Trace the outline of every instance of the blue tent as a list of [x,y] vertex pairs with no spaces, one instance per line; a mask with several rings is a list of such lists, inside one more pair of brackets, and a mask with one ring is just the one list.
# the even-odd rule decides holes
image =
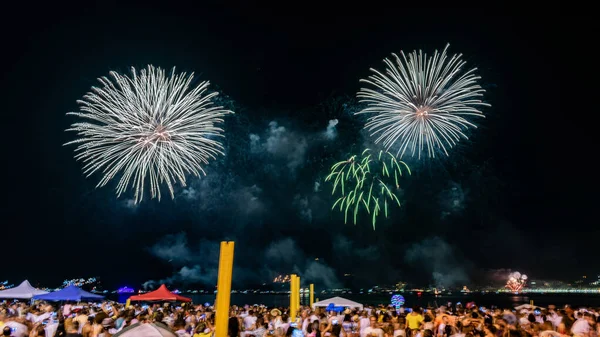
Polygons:
[[33,299],[36,300],[59,301],[69,300],[74,301],[80,301],[85,300],[89,301],[100,300],[104,298],[104,296],[99,295],[88,292],[81,289],[72,285],[58,291],[46,294],[34,296]]

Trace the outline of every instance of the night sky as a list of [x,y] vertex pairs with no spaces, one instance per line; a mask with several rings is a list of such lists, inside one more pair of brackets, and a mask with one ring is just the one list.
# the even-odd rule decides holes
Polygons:
[[[409,280],[417,283],[466,284],[484,275],[518,270],[534,278],[570,279],[597,272],[597,229],[577,212],[576,188],[569,176],[575,175],[559,128],[564,126],[550,117],[562,110],[556,55],[552,51],[553,32],[547,20],[500,10],[393,9],[388,6],[354,11],[297,9],[217,8],[213,6],[162,4],[119,5],[106,2],[75,8],[53,4],[29,12],[26,2],[14,12],[15,22],[2,21],[6,59],[0,81],[5,119],[3,224],[4,258],[10,263],[0,273],[0,278],[16,283],[26,278],[41,286],[56,286],[66,278],[99,276],[108,289],[126,284],[136,287],[149,280],[214,286],[219,241],[236,240],[234,286],[261,284],[279,273],[299,272],[305,279],[327,286],[376,284]],[[73,156],[74,148],[61,146],[76,135],[63,132],[75,119],[64,114],[77,109],[76,101],[110,71],[128,72],[130,66],[141,68],[149,64],[196,73],[198,80],[211,80],[212,89],[220,91],[221,102],[237,112],[225,120],[226,154],[206,167],[207,178],[190,179],[189,188],[177,188],[175,200],[146,200],[134,207],[130,195],[115,198],[115,183],[95,190],[99,176],[85,178]],[[323,181],[331,165],[361,150],[369,136],[360,129],[364,120],[352,115],[360,106],[355,99],[360,79],[370,75],[369,67],[383,69],[382,59],[393,53],[441,49],[450,42],[450,53],[463,53],[468,68],[477,67],[489,107],[468,140],[452,150],[449,157],[418,161],[405,157],[414,172],[402,185],[402,207],[392,210],[390,219],[378,221],[375,232],[366,218],[357,225],[345,225],[341,213],[331,211],[331,185]],[[332,138],[326,137],[328,122],[338,119]]]

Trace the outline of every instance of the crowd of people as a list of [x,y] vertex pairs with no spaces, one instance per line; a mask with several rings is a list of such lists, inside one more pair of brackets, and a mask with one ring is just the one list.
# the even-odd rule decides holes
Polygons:
[[[300,307],[297,319],[293,319],[285,308],[269,308],[263,305],[246,306],[242,307],[232,306],[229,312],[228,337],[568,337],[600,337],[600,311],[587,308],[572,309],[569,305],[559,310],[554,305],[546,308],[531,307],[518,310],[456,305],[436,308],[373,306],[362,309],[348,308],[340,312],[332,311],[328,312],[323,308]],[[215,312],[212,306],[187,304],[175,305],[171,303],[144,305],[138,304],[126,306],[122,304],[105,302],[100,304],[65,303],[59,307],[52,303],[40,302],[33,303],[5,302],[0,305],[0,328],[5,337],[117,337],[123,330],[147,323],[159,325],[180,337],[213,337],[215,330]]]

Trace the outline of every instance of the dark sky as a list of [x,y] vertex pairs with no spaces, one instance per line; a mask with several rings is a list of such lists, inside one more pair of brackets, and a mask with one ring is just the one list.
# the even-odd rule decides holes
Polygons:
[[[216,246],[223,238],[236,240],[235,282],[239,285],[261,283],[277,273],[297,272],[326,286],[347,283],[343,273],[354,274],[351,284],[404,281],[429,282],[466,283],[487,269],[516,269],[535,278],[572,278],[597,271],[596,230],[578,212],[564,140],[553,117],[561,111],[561,81],[557,75],[557,57],[550,47],[555,31],[549,19],[502,10],[393,9],[388,6],[345,13],[338,10],[230,8],[175,4],[118,5],[104,2],[77,8],[53,4],[30,11],[24,3],[2,27],[6,59],[0,83],[5,117],[5,183],[4,212],[5,254],[12,261],[0,277],[16,283],[25,278],[41,285],[56,285],[66,278],[100,276],[108,288],[127,284],[137,286],[151,279],[214,285]],[[76,101],[111,70],[127,72],[130,66],[143,67],[147,64],[193,72],[227,97],[222,101],[237,110],[225,123],[227,156],[207,166],[207,178],[190,180],[189,189],[178,189],[176,200],[146,201],[133,208],[127,196],[116,199],[114,184],[95,190],[98,176],[83,178],[80,165],[72,157],[74,148],[61,146],[75,135],[63,132],[74,120],[64,114],[77,109]],[[440,49],[450,42],[450,53],[462,53],[469,67],[478,67],[490,107],[469,140],[451,151],[450,157],[410,164],[415,172],[403,188],[403,205],[373,231],[366,219],[356,226],[343,224],[342,215],[330,211],[329,185],[323,181],[330,165],[358,151],[366,136],[360,129],[361,121],[351,115],[360,78],[368,76],[370,67],[382,69],[382,60],[393,52]],[[331,119],[338,119],[336,140],[327,142],[322,136]],[[251,134],[258,137],[258,150],[252,150]],[[265,146],[273,140],[279,147],[269,153]],[[332,102],[336,109],[323,108]]]

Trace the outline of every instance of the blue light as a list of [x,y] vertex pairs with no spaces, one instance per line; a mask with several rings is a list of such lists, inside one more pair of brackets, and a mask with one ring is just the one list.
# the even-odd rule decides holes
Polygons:
[[134,293],[134,289],[130,288],[126,286],[120,288],[116,291],[119,293]]

